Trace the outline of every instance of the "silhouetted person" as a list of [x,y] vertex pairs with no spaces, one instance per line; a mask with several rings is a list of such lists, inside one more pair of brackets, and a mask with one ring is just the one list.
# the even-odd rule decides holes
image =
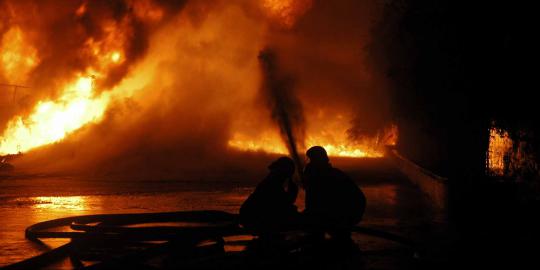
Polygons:
[[[294,205],[298,191],[297,187],[292,180],[292,176],[295,170],[295,166],[293,160],[287,157],[281,157],[272,163],[268,168],[270,172],[261,183],[257,186],[255,190],[246,200],[242,205],[240,209],[240,223],[246,228],[252,231],[262,237],[271,235],[275,233],[289,228],[297,223],[298,215],[296,206]],[[287,190],[283,187],[287,184]]]
[[325,149],[319,146],[314,146],[308,150],[306,154],[309,160],[304,171],[304,184],[306,192],[305,203],[305,217],[309,226],[315,231],[315,236],[322,240],[326,231],[336,243],[344,243],[348,244],[352,243],[351,236],[351,230],[353,226],[360,222],[365,209],[366,201],[364,194],[360,189],[345,173],[331,165]]

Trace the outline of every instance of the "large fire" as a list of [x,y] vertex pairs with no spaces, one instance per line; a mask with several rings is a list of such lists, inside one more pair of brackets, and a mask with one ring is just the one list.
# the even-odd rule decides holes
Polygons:
[[[109,79],[110,74],[118,73],[117,68],[123,64],[126,58],[124,53],[133,34],[129,16],[118,20],[110,19],[102,19],[94,30],[100,34],[89,35],[80,41],[80,46],[72,51],[67,51],[66,54],[73,54],[73,59],[68,59],[74,63],[84,63],[83,65],[77,64],[72,71],[67,71],[63,78],[50,78],[55,85],[60,87],[59,94],[37,101],[29,114],[24,113],[13,117],[7,124],[5,129],[0,136],[0,155],[15,154],[29,151],[35,148],[60,141],[73,132],[90,123],[95,123],[101,120],[109,102],[110,93],[106,92],[96,93],[97,82],[103,82]],[[40,60],[36,48],[38,44],[32,42],[30,38],[34,29],[29,29],[25,32],[21,26],[16,24],[3,34],[0,50],[0,73],[9,83],[16,84],[27,83],[32,71],[36,68]],[[83,20],[87,12],[87,3],[85,2],[72,12],[78,19]],[[37,92],[41,90],[42,85],[30,85],[31,90]],[[17,18],[17,9],[8,3],[12,15]],[[82,34],[82,29],[78,29],[76,34]],[[22,11],[26,10],[23,5]]]
[[[51,78],[58,91],[46,95],[34,103],[33,107],[23,110],[18,114],[11,117],[0,134],[0,155],[23,153],[42,146],[59,142],[82,127],[92,123],[99,123],[103,119],[114,97],[130,98],[136,90],[145,88],[158,77],[165,78],[162,74],[156,74],[156,70],[159,65],[168,61],[167,54],[176,48],[172,44],[165,50],[156,49],[157,53],[147,54],[146,58],[164,55],[160,60],[146,60],[131,73],[118,74],[132,61],[137,27],[144,23],[152,24],[162,19],[166,12],[151,1],[128,1],[132,8],[126,16],[113,16],[94,22],[97,34],[91,32],[81,41],[77,41],[80,45],[71,52],[66,52],[76,58],[66,66],[73,66],[73,70],[68,70],[63,78]],[[307,124],[305,141],[299,144],[307,147],[318,145],[325,147],[330,155],[350,157],[384,157],[384,146],[395,144],[397,139],[397,129],[394,125],[372,136],[361,139],[352,139],[348,133],[352,116],[339,113],[317,114],[306,112]],[[34,40],[33,29],[15,23],[6,31],[1,32],[0,57],[0,79],[7,80],[8,84],[26,85],[32,82],[32,73],[43,61],[51,61],[38,45],[39,40]],[[247,133],[245,129],[232,129],[230,138],[224,141],[229,148],[244,151],[258,151],[283,154],[288,152],[276,126],[267,124],[258,128],[257,134]],[[291,28],[303,14],[307,12],[313,4],[312,0],[292,1],[264,0],[261,5],[270,21],[276,21],[285,28]],[[87,26],[92,3],[85,1],[70,12],[72,17],[84,23],[75,33],[83,32],[83,26]],[[188,37],[203,40],[192,46],[208,46],[209,42],[205,40],[220,37],[211,30],[205,30],[198,36]],[[229,61],[239,61],[245,58],[256,60],[256,55],[249,56],[225,58]],[[233,45],[244,50],[250,47],[248,43],[239,45],[229,41]],[[40,91],[41,85],[30,85],[32,91]],[[121,78],[111,83],[107,83],[113,75]],[[208,57],[206,56],[190,56],[188,51],[180,57]],[[224,64],[217,61],[215,70],[219,70]],[[263,28],[254,27],[249,30],[255,33]],[[242,9],[233,9],[229,12],[238,12]],[[313,123],[325,123],[318,127]],[[243,85],[248,83],[241,80]]]
[[71,84],[68,84],[59,98],[55,100],[41,101],[36,105],[33,112],[27,117],[18,116],[10,121],[0,140],[0,154],[13,154],[21,152],[26,152],[32,149],[40,146],[50,144],[62,140],[68,134],[76,130],[89,123],[99,121],[106,109],[108,101],[108,95],[94,96],[92,78],[88,77],[81,77]]

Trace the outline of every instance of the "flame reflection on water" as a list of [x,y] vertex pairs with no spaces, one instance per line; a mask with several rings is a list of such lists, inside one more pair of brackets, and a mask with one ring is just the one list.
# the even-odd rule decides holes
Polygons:
[[88,204],[87,199],[83,196],[41,196],[39,197],[33,197],[32,200],[33,202],[32,207],[36,209],[57,210],[74,210],[83,211],[88,209]]

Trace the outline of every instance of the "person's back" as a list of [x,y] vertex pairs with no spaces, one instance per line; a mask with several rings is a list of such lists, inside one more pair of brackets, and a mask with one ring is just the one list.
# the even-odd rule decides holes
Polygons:
[[288,190],[284,189],[283,184],[291,177],[294,172],[294,163],[289,158],[280,158],[269,166],[270,172],[268,176],[257,186],[255,190],[246,200],[242,205],[240,209],[240,223],[246,228],[260,234],[271,233],[290,227],[294,223],[298,213],[294,204],[297,194],[297,187],[290,180],[288,183]]
[[342,171],[336,168],[331,168],[330,179],[332,182],[327,189],[329,194],[329,203],[333,209],[334,213],[344,218],[346,223],[353,225],[359,222],[361,219],[365,209],[366,201],[365,196],[358,186]]
[[311,169],[308,165],[305,173],[308,184],[306,182],[306,213],[320,214],[327,216],[333,216],[346,218],[355,223],[359,222],[365,209],[366,201],[364,194],[352,180],[344,173],[340,170],[332,167]]
[[306,167],[304,172],[306,195],[306,207],[305,211],[306,217],[310,221],[312,226],[323,228],[326,231],[343,238],[350,237],[350,229],[360,221],[364,212],[366,203],[366,198],[361,190],[345,173],[338,169],[331,166],[325,150],[321,147],[313,147],[308,150],[307,155],[310,160]]

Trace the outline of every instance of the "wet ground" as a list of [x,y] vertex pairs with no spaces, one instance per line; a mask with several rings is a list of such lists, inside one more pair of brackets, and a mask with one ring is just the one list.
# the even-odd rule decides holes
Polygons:
[[[201,179],[195,181],[159,180],[154,179],[142,180],[101,178],[61,177],[13,177],[0,179],[0,216],[3,224],[0,228],[0,267],[38,254],[49,248],[30,242],[24,238],[24,228],[37,222],[68,216],[103,213],[132,213],[212,209],[237,213],[240,205],[257,184],[257,179],[245,179],[239,176],[225,181],[205,181]],[[351,175],[366,194],[368,204],[364,220],[361,225],[398,234],[427,245],[445,228],[443,215],[432,207],[426,196],[389,165],[381,161],[377,161],[370,164],[350,160],[336,163]],[[367,235],[355,234],[354,239],[362,251],[362,265],[367,269],[395,269],[414,268],[427,260],[439,259],[436,249],[418,251],[398,243]],[[62,241],[46,242],[51,247],[61,245]],[[70,268],[69,262],[58,266],[60,268]],[[302,208],[302,193],[297,204]]]

